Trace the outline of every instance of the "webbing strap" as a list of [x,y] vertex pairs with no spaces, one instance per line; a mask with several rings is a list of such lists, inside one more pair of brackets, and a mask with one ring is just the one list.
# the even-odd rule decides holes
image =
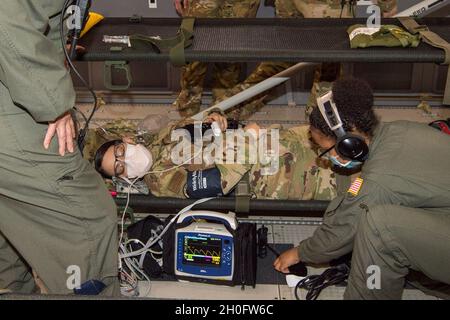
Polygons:
[[162,38],[158,36],[134,35],[130,36],[130,41],[141,41],[146,42],[151,44],[157,48],[159,52],[169,51],[170,59],[171,63],[175,66],[182,66],[186,64],[185,55],[185,48],[191,46],[193,42],[194,34],[193,29],[194,31],[195,18],[183,18],[181,26],[176,36],[171,38]]
[[235,212],[238,213],[249,213],[250,211],[250,201],[251,199],[250,188],[249,173],[247,172],[242,178],[239,182],[236,188],[235,195]]
[[415,34],[419,33],[423,38],[425,42],[433,46],[445,50],[445,60],[443,64],[447,65],[450,64],[450,44],[445,40],[437,34],[431,31],[427,26],[423,25],[419,25],[413,18],[409,17],[399,17],[398,19],[402,24],[410,33]]
[[419,25],[413,18],[409,17],[398,17],[399,20],[406,29],[410,32],[414,34],[419,33],[422,37],[424,41],[430,45],[445,50],[445,60],[443,64],[449,66],[447,73],[447,80],[444,95],[443,104],[450,105],[450,43],[449,43],[437,34],[433,32],[425,25]]

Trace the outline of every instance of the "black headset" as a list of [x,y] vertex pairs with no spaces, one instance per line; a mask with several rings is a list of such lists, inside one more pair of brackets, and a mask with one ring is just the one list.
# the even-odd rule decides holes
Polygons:
[[317,98],[318,107],[324,119],[337,138],[337,141],[334,147],[338,155],[344,159],[349,160],[356,160],[362,162],[368,158],[369,150],[368,146],[362,137],[346,132],[336,106],[332,97],[332,91],[329,92]]

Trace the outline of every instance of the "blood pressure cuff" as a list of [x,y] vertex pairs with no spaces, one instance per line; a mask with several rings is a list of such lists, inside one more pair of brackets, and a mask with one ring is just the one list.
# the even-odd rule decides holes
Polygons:
[[193,199],[199,199],[211,197],[223,196],[222,188],[221,183],[221,175],[219,170],[215,167],[207,170],[198,171],[194,171],[188,172],[186,190],[186,197]]

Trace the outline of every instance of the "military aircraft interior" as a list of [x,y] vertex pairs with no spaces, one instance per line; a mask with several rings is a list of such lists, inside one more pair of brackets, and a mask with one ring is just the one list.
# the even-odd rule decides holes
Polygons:
[[[65,1],[61,16],[62,25],[78,14],[82,22],[61,39],[76,94],[76,104],[71,112],[77,131],[76,146],[117,206],[117,224],[112,237],[118,236],[118,289],[124,299],[210,300],[251,300],[255,301],[371,299],[437,300],[450,298],[448,243],[450,232],[450,170],[448,158],[450,141],[450,0],[375,1],[263,0],[130,0]],[[36,283],[49,299],[59,293],[51,277],[30,260]],[[81,295],[99,294],[108,282],[90,286],[88,277],[72,289]],[[62,192],[75,192],[76,173],[60,183]],[[0,299],[28,299],[26,295],[0,290]],[[440,222],[420,218],[429,209],[433,218],[439,211]],[[8,228],[0,223],[0,233],[8,237]],[[392,242],[396,245],[391,257],[389,249]],[[424,286],[421,277],[434,284]],[[402,222],[412,229],[398,227]],[[97,244],[101,253],[105,244]]]

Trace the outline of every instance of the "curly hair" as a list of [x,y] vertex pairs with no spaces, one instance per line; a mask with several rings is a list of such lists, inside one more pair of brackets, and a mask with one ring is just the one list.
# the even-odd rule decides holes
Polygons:
[[[379,122],[373,110],[373,105],[374,101],[373,92],[369,84],[364,80],[353,78],[343,78],[335,82],[332,87],[333,99],[335,103],[342,121],[344,129],[347,131],[357,130],[366,134],[371,138]],[[314,109],[309,118],[311,125],[319,130],[327,136],[334,136],[334,134],[325,121],[318,107]]]

